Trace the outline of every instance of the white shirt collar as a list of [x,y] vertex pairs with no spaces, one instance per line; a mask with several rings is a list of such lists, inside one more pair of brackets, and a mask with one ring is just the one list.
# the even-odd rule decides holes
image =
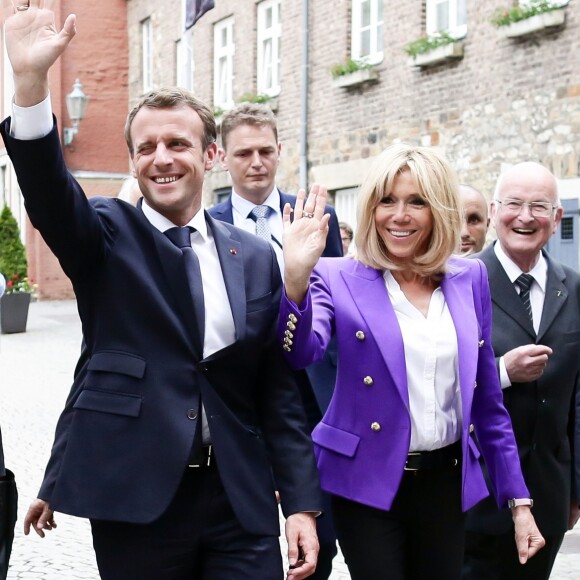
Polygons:
[[[247,219],[252,209],[258,205],[242,197],[233,188],[231,199],[233,208],[241,215]],[[276,186],[261,205],[269,206],[274,212],[280,214],[280,195]]]
[[[493,246],[496,255],[509,278],[512,284],[523,272],[507,255],[504,251],[499,240]],[[541,251],[540,253],[538,261],[529,273],[544,292],[546,287],[547,279],[547,262]]]
[[[144,198],[142,204],[142,209],[145,216],[152,225],[160,231],[164,232],[170,228],[175,227],[174,223],[148,205]],[[205,242],[208,238],[208,231],[203,208],[201,208],[185,226],[192,226],[202,237]]]

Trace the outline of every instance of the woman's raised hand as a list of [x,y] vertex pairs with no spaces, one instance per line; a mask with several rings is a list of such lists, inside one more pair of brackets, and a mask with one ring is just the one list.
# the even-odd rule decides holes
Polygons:
[[326,187],[314,183],[307,197],[304,190],[299,190],[293,211],[288,203],[284,208],[283,216],[284,232],[283,240],[285,271],[284,277],[287,296],[296,303],[301,303],[307,291],[310,275],[313,269],[324,250],[329,227],[330,215],[324,213],[327,195]]

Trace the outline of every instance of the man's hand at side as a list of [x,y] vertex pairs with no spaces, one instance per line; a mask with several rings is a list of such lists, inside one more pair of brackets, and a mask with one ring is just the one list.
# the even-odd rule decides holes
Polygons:
[[34,530],[41,538],[45,537],[44,529],[45,530],[49,531],[57,527],[57,525],[54,519],[54,512],[50,508],[49,504],[43,500],[35,499],[30,505],[24,521],[24,532],[27,536],[30,532],[30,527],[32,526]]
[[290,567],[297,566],[288,571],[287,578],[290,580],[301,580],[313,574],[316,568],[319,546],[316,530],[316,523],[314,514],[310,513],[297,513],[288,517],[285,528],[288,545],[288,559]]

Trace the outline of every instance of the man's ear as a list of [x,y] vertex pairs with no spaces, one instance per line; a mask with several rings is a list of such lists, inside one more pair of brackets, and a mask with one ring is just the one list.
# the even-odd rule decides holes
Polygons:
[[218,148],[217,155],[220,163],[223,169],[227,171],[228,170],[227,163],[227,158],[226,151],[222,148]]

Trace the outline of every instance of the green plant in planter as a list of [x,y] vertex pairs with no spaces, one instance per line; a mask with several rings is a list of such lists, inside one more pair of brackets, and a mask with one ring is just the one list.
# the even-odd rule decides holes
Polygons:
[[261,104],[265,104],[271,101],[272,97],[266,94],[260,93],[246,93],[238,98],[238,103],[247,102]]
[[6,204],[0,214],[0,272],[6,277],[6,294],[10,294],[20,292],[32,292],[35,288],[30,282],[27,276],[27,262],[25,249],[21,241],[19,229],[17,222],[12,213]]
[[405,45],[404,49],[407,54],[413,58],[420,54],[423,54],[431,51],[439,47],[451,44],[458,42],[458,39],[445,31],[441,31],[429,36],[425,34],[419,38]]
[[516,22],[527,19],[533,16],[553,11],[563,7],[563,3],[554,3],[547,0],[537,0],[527,4],[497,9],[492,17],[491,22],[496,27],[508,26]]
[[333,78],[336,78],[350,74],[360,70],[372,69],[373,65],[365,61],[355,60],[349,58],[343,63],[338,63],[334,65],[329,69]]

